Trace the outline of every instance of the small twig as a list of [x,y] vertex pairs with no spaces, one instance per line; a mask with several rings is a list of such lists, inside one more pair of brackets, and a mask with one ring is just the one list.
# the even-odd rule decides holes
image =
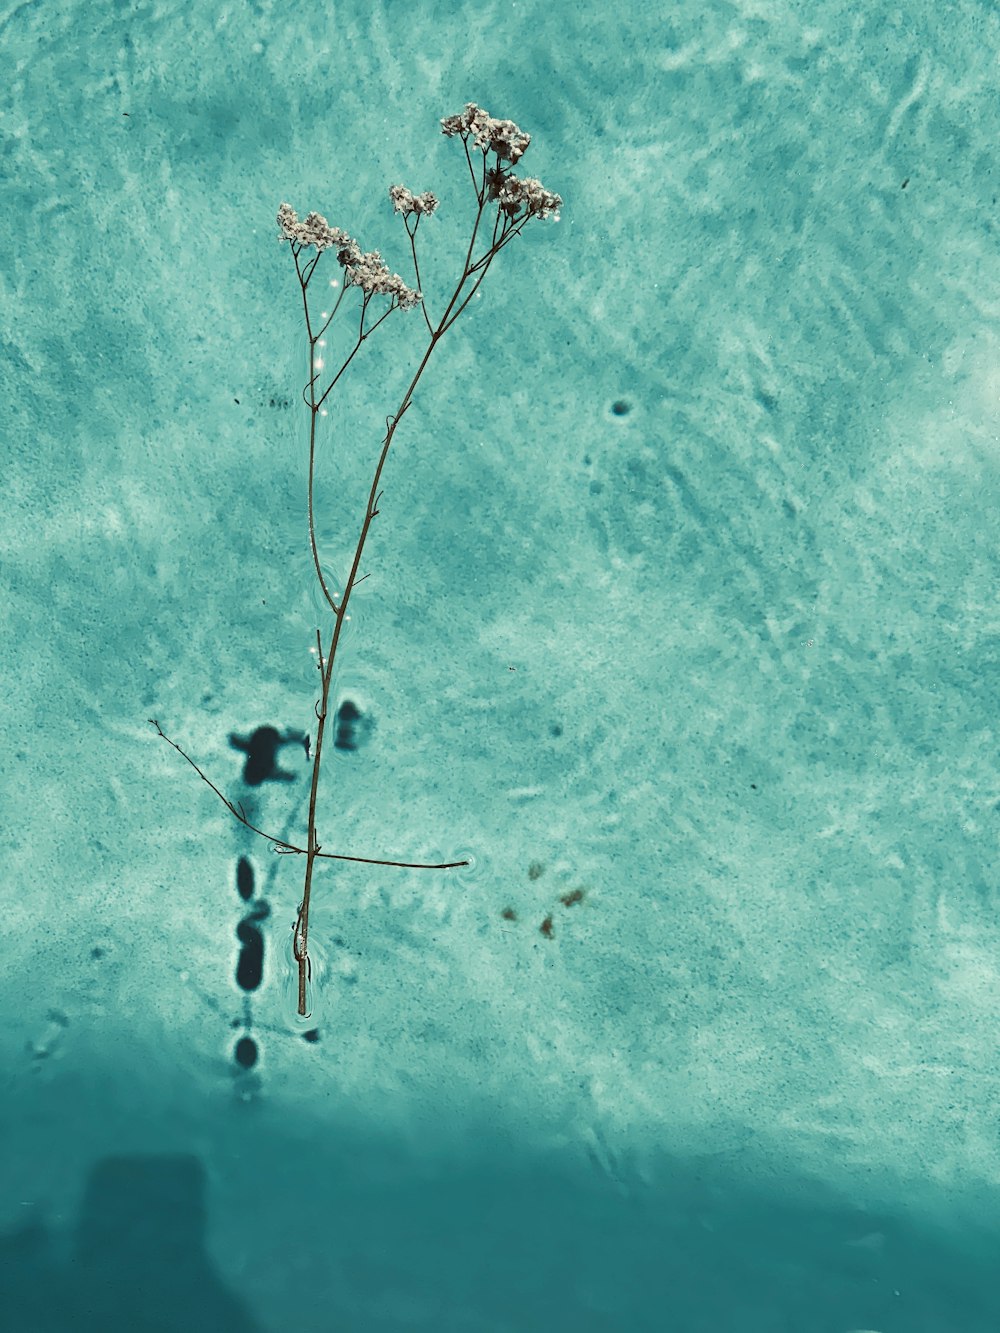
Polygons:
[[233,816],[246,827],[272,843],[275,849],[300,854],[304,849],[272,835],[252,824],[246,815],[241,803],[234,804],[208,777],[188,754],[162,730],[158,720],[150,718],[146,720],[156,728],[158,735],[176,750],[185,759],[208,786],[213,790]]
[[423,292],[416,247],[416,234],[421,215],[416,213],[412,231],[408,219],[404,217],[404,224],[409,237],[417,287],[421,294],[420,305],[428,332],[433,336],[433,329]]
[[[272,835],[253,824],[246,815],[242,803],[230,801],[180,746],[164,733],[158,721],[150,717],[149,722],[156,728],[158,735],[176,750],[194,769],[202,779],[219,797],[228,810],[240,823],[272,844],[273,850],[280,853],[308,855],[308,849]],[[448,863],[413,863],[403,861],[324,852],[317,846],[313,853],[317,858],[391,867],[422,869],[445,869],[456,868],[470,864],[467,860]]]

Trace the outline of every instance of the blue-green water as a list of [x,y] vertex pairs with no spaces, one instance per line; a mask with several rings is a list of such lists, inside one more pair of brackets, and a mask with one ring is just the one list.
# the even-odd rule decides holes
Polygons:
[[[0,504],[3,903],[0,1326],[13,1333],[64,1330],[788,1333],[988,1333],[1000,1329],[998,771],[1000,276],[996,220],[1000,14],[988,3],[623,5],[519,3],[69,4],[52,0],[0,12],[3,495]],[[291,937],[303,867],[246,830],[146,722],[155,716],[232,800],[277,836],[302,839],[309,760],[290,739],[253,782],[244,743],[265,726],[287,737],[315,730],[317,614],[306,523],[305,328],[290,250],[277,242],[277,204],[320,211],[411,277],[408,239],[385,194],[393,182],[438,194],[442,208],[421,229],[423,285],[438,305],[468,240],[470,191],[461,146],[437,126],[471,99],[533,134],[520,171],[564,196],[560,221],[536,221],[506,250],[438,350],[393,443],[336,685],[338,737],[325,759],[319,831],[325,846],[368,857],[474,862],[447,874],[328,863],[314,889],[312,1016],[296,1019]],[[316,484],[319,538],[333,579],[346,577],[382,434],[426,342],[420,312],[399,313],[370,341],[330,401]]]

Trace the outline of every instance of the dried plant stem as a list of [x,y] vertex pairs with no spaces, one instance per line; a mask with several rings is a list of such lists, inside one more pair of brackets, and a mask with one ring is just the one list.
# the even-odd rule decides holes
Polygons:
[[[303,891],[293,930],[293,953],[297,966],[298,1014],[307,1017],[311,966],[308,948],[310,908],[315,865],[320,858],[413,869],[447,869],[469,864],[465,861],[431,864],[324,852],[317,833],[316,814],[333,674],[352,591],[367,576],[358,574],[369,530],[379,511],[381,477],[398,424],[412,404],[414,393],[437,345],[472,300],[497,254],[534,218],[557,217],[562,200],[534,178],[515,178],[512,169],[531,141],[512,121],[495,119],[471,102],[461,114],[440,121],[445,136],[461,138],[478,206],[460,278],[440,319],[435,324],[422,293],[416,234],[422,217],[434,212],[439,202],[430,191],[418,195],[398,184],[388,190],[395,211],[403,215],[418,288],[413,289],[385,267],[378,252],[364,253],[348,234],[312,212],[301,223],[290,205],[282,202],[276,215],[282,239],[290,242],[301,291],[308,342],[308,379],[302,398],[310,412],[308,487],[308,529],[315,574],[334,621],[325,656],[321,628],[316,629],[317,666],[321,676],[320,698],[313,704],[318,726],[313,753],[306,847],[273,836],[249,821],[242,804],[230,800],[177,743],[165,734],[156,719],[148,719],[159,735],[181,754],[239,822],[271,843],[276,852],[306,856]],[[331,590],[321,564],[315,521],[315,479],[318,421],[328,397],[364,343],[394,310],[411,308],[419,303],[430,339],[395,414],[386,418],[386,431],[376,465],[350,570],[342,592]],[[323,338],[351,285],[361,291],[360,319],[353,347],[321,393],[317,388],[323,368]],[[321,324],[315,328],[309,306],[308,286],[325,249],[335,248],[346,277],[332,311],[320,314]],[[479,258],[473,259],[486,203],[496,206],[490,241]],[[390,298],[384,311],[366,328],[372,298]],[[479,167],[474,166],[470,143],[479,155]]]
[[[485,202],[485,187],[480,183],[478,211],[460,279],[436,328],[431,322],[423,299],[421,304],[430,334],[425,352],[394,416],[387,418],[387,428],[369,492],[368,500],[349,575],[338,603],[330,593],[323,578],[315,536],[314,505],[314,472],[318,413],[327,393],[374,328],[363,329],[367,300],[363,302],[359,334],[355,346],[325,392],[317,399],[317,349],[321,334],[313,332],[306,289],[317,259],[301,267],[298,253],[293,251],[301,288],[309,346],[309,382],[310,432],[308,500],[310,541],[317,575],[335,618],[329,650],[319,664],[322,678],[321,698],[315,710],[318,721],[309,804],[306,861],[303,893],[293,934],[293,952],[298,968],[298,1013],[304,1017],[308,1012],[307,986],[310,974],[308,947],[309,919],[314,866],[322,850],[316,834],[316,808],[333,670],[349,600],[354,587],[370,527],[378,512],[379,484],[397,426],[412,403],[413,394],[441,338],[472,298],[499,248],[519,226],[505,226],[499,238],[495,231],[490,250],[474,265],[472,257]],[[415,235],[418,222],[408,229],[416,267]],[[463,294],[463,288],[474,274],[476,278],[469,292]]]

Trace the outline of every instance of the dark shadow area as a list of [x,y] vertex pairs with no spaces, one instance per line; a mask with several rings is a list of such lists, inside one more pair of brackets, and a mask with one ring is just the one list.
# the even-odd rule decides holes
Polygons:
[[245,992],[253,992],[260,987],[263,975],[264,955],[264,937],[255,921],[267,917],[266,905],[263,913],[247,917],[239,922],[236,929],[236,935],[241,947],[237,962],[236,977],[237,985]]
[[[483,1132],[479,1156],[414,1158],[412,1147],[375,1135],[361,1136],[328,1122],[335,1155],[318,1148],[287,1187],[295,1207],[310,1198],[302,1235],[268,1258],[267,1284],[288,1280],[289,1327],[300,1333],[667,1333],[994,1333],[1000,1328],[1000,1287],[995,1278],[1000,1225],[935,1225],[908,1216],[905,1204],[878,1213],[853,1206],[820,1185],[794,1177],[768,1187],[734,1183],[729,1163],[661,1160],[656,1187],[631,1180],[613,1161],[575,1168],[559,1155],[533,1158]],[[52,1238],[42,1226],[27,1227],[0,1240],[0,1325],[6,1333],[264,1333],[241,1301],[222,1286],[204,1255],[204,1172],[194,1157],[106,1158],[92,1174],[82,1206],[72,1259],[64,1266],[52,1260]],[[288,1209],[287,1199],[260,1200],[260,1206]],[[989,1205],[978,1202],[978,1217],[993,1218]]]
[[109,1157],[96,1165],[87,1183],[70,1260],[64,1266],[54,1256],[51,1232],[38,1223],[0,1238],[0,1322],[6,1333],[152,1333],[250,1333],[260,1328],[243,1303],[223,1286],[204,1253],[205,1171],[194,1156]]
[[295,781],[295,774],[281,769],[278,764],[279,752],[284,745],[302,746],[305,739],[297,734],[283,736],[273,726],[261,726],[244,738],[233,732],[229,737],[230,745],[246,755],[243,774],[243,782],[250,786],[258,786],[267,781],[277,781],[288,782]]
[[372,718],[362,712],[351,699],[343,699],[334,716],[335,731],[334,736],[334,744],[337,749],[353,753],[368,739],[373,726]]
[[483,1158],[445,1163],[431,1171],[384,1144],[354,1144],[341,1162],[315,1173],[312,1186],[331,1203],[328,1226],[320,1230],[325,1255],[336,1256],[337,1295],[331,1327],[379,1333],[403,1329],[455,1333],[468,1329],[504,1333],[785,1333],[996,1333],[1000,1326],[1000,1284],[995,1279],[1000,1227],[939,1228],[908,1217],[906,1206],[877,1213],[855,1207],[819,1184],[795,1178],[772,1188],[735,1184],[723,1163],[662,1162],[656,1188],[616,1181],[603,1167],[575,1171],[557,1158],[532,1160],[483,1138]]

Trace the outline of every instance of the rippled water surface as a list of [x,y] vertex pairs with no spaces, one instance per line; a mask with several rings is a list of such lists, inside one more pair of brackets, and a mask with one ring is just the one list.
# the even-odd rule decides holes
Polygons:
[[[0,1283],[5,1329],[513,1332],[650,1329],[679,1333],[996,1333],[1000,1163],[998,825],[1000,268],[996,216],[1000,18],[988,3],[882,5],[503,3],[80,4],[59,0],[0,11],[3,265],[2,773],[4,1147],[0,1157]],[[277,240],[277,204],[319,211],[415,284],[409,240],[386,195],[395,182],[441,199],[419,230],[420,287],[439,316],[465,256],[476,204],[461,144],[438,127],[471,100],[533,135],[517,171],[563,196],[559,220],[536,220],[504,251],[433,357],[395,434],[334,680],[316,826],[324,849],[376,860],[471,862],[454,872],[321,862],[312,907],[310,1014],[299,1019],[292,942],[304,858],[275,855],[154,731],[152,717],[252,824],[290,843],[303,842],[317,726],[317,628],[330,637],[307,540],[307,339],[291,250]],[[317,438],[316,527],[327,579],[343,591],[383,436],[428,343],[420,310],[395,313],[363,347],[331,398]],[[330,370],[351,351],[359,293],[348,292],[324,352]],[[330,253],[318,283],[343,276]]]

